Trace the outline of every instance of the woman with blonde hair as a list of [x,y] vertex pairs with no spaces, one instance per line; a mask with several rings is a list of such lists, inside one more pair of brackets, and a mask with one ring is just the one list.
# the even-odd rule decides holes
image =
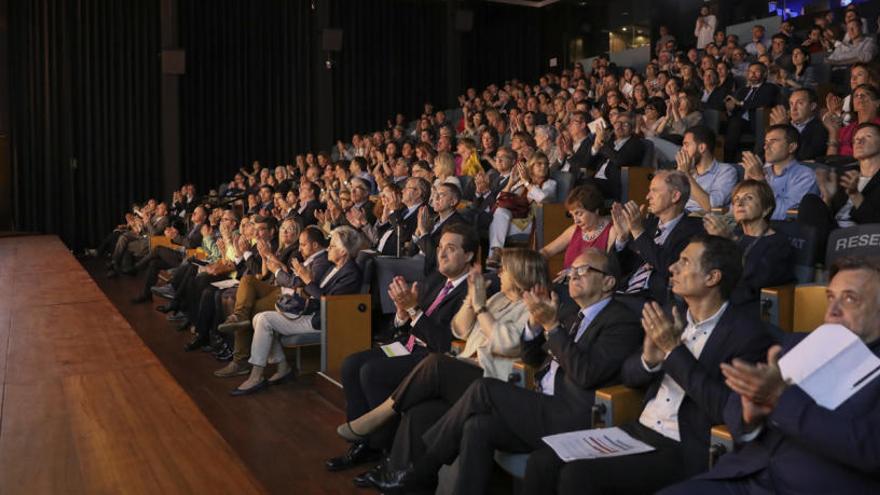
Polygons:
[[[506,379],[512,368],[512,362],[519,357],[521,336],[529,315],[521,295],[535,286],[546,286],[548,275],[546,262],[540,254],[532,250],[516,248],[504,250],[499,274],[501,290],[487,299],[486,283],[477,264],[468,275],[468,293],[461,308],[452,321],[453,334],[457,337],[467,339],[464,350],[456,357],[435,353],[424,359],[401,383],[388,399],[365,415],[339,426],[337,431],[345,440],[358,441],[374,432],[398,414],[404,414],[420,405],[431,403],[436,420],[457,401],[472,382],[482,377]],[[430,427],[433,421],[418,421],[423,428]],[[409,455],[392,449],[391,457]],[[410,438],[421,438],[418,433]]]

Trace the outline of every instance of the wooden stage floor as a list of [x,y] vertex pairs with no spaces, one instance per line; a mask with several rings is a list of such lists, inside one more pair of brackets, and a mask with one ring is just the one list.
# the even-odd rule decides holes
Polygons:
[[103,260],[89,260],[81,265],[55,236],[0,238],[0,384],[0,494],[14,494],[231,493],[356,493],[350,479],[356,472],[333,474],[323,470],[323,459],[343,451],[346,445],[334,435],[334,426],[344,419],[341,411],[317,395],[308,377],[252,397],[231,398],[226,394],[243,379],[215,379],[210,372],[222,365],[206,353],[184,353],[182,347],[188,337],[174,331],[152,304],[132,305],[129,301],[142,279],[136,278],[103,279]]

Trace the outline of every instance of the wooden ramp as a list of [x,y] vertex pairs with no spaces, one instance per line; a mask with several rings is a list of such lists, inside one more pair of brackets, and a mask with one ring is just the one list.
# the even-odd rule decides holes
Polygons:
[[261,493],[265,492],[235,453],[56,236],[51,236],[0,238],[0,384],[0,494],[54,494]]

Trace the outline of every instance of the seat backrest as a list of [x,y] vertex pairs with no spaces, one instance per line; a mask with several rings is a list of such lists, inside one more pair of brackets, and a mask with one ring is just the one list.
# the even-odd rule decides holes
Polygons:
[[356,263],[362,274],[362,285],[360,293],[363,294],[371,293],[371,287],[374,283],[375,271],[375,253],[367,251],[361,251],[356,258]]
[[407,282],[421,281],[425,279],[424,268],[424,256],[419,256],[404,258],[398,258],[391,256],[377,256],[375,259],[376,283],[374,293],[378,293],[381,305],[381,310],[383,314],[393,314],[396,310],[394,304],[389,295],[387,289],[393,278],[399,275],[404,277]]
[[621,167],[621,203],[625,203],[630,200],[632,200],[640,204],[644,202],[649,188],[650,182],[653,179],[655,170],[651,167],[646,167],[641,166],[637,167]]
[[761,157],[764,154],[763,149],[766,130],[769,125],[770,108],[759,107],[755,109],[754,136],[755,139],[753,152]]
[[642,141],[644,148],[641,165],[642,167],[653,168],[655,164],[654,158],[655,152],[655,146],[653,142],[647,139],[643,139]]
[[826,286],[818,284],[808,284],[795,287],[794,296],[792,326],[792,331],[797,332],[810,332],[824,323],[824,315],[827,307],[826,290]]
[[880,256],[880,224],[864,224],[851,227],[836,229],[830,233],[827,243],[825,265],[829,268],[837,258],[844,256]]
[[557,185],[557,194],[554,202],[559,203],[563,203],[567,197],[572,187],[574,180],[574,175],[570,172],[566,172],[559,170],[551,172],[550,177],[556,181]]
[[771,221],[771,227],[776,231],[785,234],[789,239],[792,246],[794,275],[798,283],[808,283],[814,281],[815,266],[818,261],[818,254],[821,243],[817,228],[805,224],[789,221]]
[[461,189],[462,199],[469,197],[471,195],[474,188],[473,181],[473,177],[468,175],[457,176],[461,185]]
[[719,135],[721,127],[721,114],[719,110],[713,109],[704,109],[702,112],[704,125],[708,127],[717,136]]

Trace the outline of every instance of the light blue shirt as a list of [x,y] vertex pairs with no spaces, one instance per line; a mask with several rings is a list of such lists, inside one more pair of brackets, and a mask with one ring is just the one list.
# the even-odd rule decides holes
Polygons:
[[785,220],[787,210],[797,208],[803,197],[809,193],[820,195],[816,179],[815,172],[810,168],[794,160],[786,167],[779,176],[775,174],[772,165],[768,164],[764,166],[765,179],[773,190],[776,206],[771,218],[773,220]]
[[[730,203],[732,190],[738,182],[738,175],[736,170],[732,165],[724,163],[719,163],[716,159],[704,174],[695,174],[694,180],[709,195],[710,206],[714,208],[726,206]],[[695,199],[691,198],[686,205],[686,212],[703,211],[703,209]]]
[[[579,341],[591,323],[595,318],[611,301],[611,297],[608,297],[592,305],[582,309],[580,313],[583,317],[574,339],[575,342]],[[555,381],[555,376],[559,366],[558,360],[554,357],[551,363],[548,371],[542,378],[540,382],[540,391],[547,395],[554,395]],[[527,322],[524,334],[525,340],[533,340],[542,331],[540,327],[532,328]],[[552,332],[566,331],[568,330],[560,327]]]

